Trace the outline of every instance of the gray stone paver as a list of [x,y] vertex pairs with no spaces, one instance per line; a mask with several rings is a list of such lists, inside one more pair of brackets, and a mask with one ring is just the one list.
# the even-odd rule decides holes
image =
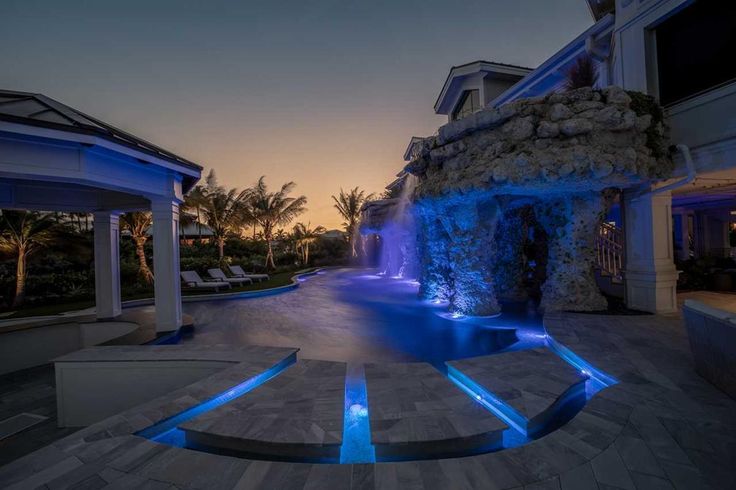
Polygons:
[[[597,394],[574,419],[549,435],[525,445],[492,453],[455,459],[382,463],[371,465],[319,465],[257,461],[227,457],[162,446],[130,434],[153,422],[190,406],[264,368],[269,362],[240,363],[200,382],[76,432],[51,445],[0,468],[0,488],[63,488],[68,481],[93,487],[106,481],[108,488],[336,488],[394,488],[399,489],[462,488],[507,489],[559,484],[561,490],[584,488],[686,489],[711,488],[732,488],[736,475],[736,402],[707,383],[694,372],[683,327],[679,318],[655,316],[623,317],[565,314],[547,315],[545,324],[551,336],[597,367],[617,376],[620,383]],[[373,410],[373,399],[369,388],[369,405]]]
[[465,374],[482,387],[504,401],[526,419],[525,429],[531,433],[542,429],[554,405],[569,391],[577,390],[580,397],[584,396],[584,384],[587,378],[551,351],[542,348],[519,351],[515,351],[494,355],[475,357],[446,363],[451,367]]
[[[253,453],[263,452],[258,446],[264,443],[274,445],[268,449],[282,455],[286,452],[292,455],[313,456],[318,453],[324,456],[339,456],[339,448],[342,442],[346,364],[332,361],[301,360],[277,376],[255,389],[247,395],[203,414],[181,425],[189,440],[212,447],[221,447]],[[284,445],[295,446],[287,449]]]
[[453,450],[475,447],[482,441],[487,444],[500,444],[503,432],[508,426],[465,394],[434,367],[426,363],[390,363],[386,364],[367,364],[365,368],[372,442],[376,447],[377,455],[387,454],[399,455],[389,452],[395,450],[405,454],[439,454]]
[[561,490],[593,490],[598,489],[598,485],[594,475],[590,462],[576,467],[561,474],[560,477]]

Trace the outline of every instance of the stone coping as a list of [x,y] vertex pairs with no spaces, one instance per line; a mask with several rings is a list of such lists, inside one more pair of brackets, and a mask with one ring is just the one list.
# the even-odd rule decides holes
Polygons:
[[80,363],[89,362],[155,362],[178,361],[217,361],[235,363],[252,362],[254,358],[259,359],[263,357],[268,360],[272,355],[290,354],[299,350],[295,348],[266,348],[258,346],[202,345],[177,344],[175,345],[130,346],[97,346],[76,351],[54,359],[55,363],[72,362]]
[[287,351],[267,348],[259,362],[237,364],[199,382],[90,426],[16,461],[0,469],[0,486],[11,488],[64,488],[81,484],[124,488],[149,486],[193,488],[519,488],[614,488],[637,489],[662,488],[728,488],[736,476],[733,461],[736,439],[735,402],[705,382],[693,370],[680,320],[661,316],[620,317],[558,313],[544,317],[548,333],[599,369],[609,370],[620,382],[596,394],[572,420],[553,432],[531,443],[497,452],[461,458],[348,465],[293,463],[236,458],[162,445],[131,434],[192,405],[271,365]]
[[[27,329],[73,323],[94,323],[98,321],[94,313],[84,313],[87,308],[78,312],[67,312],[56,315],[0,320],[0,334]],[[299,279],[317,274],[328,268],[322,267],[314,270],[302,273],[298,271],[291,277],[291,284],[272,288],[250,291],[245,291],[230,293],[201,294],[189,296],[182,296],[182,303],[217,300],[222,299],[235,299],[261,297],[290,291],[299,287]],[[145,298],[133,300],[123,301],[122,305],[123,309],[154,305],[155,298]],[[125,318],[127,312],[123,312],[120,318],[109,321],[134,321]]]
[[[299,287],[301,278],[307,277],[318,274],[321,271],[327,269],[323,267],[306,272],[297,272],[290,278],[291,284],[271,288],[248,291],[204,294],[188,295],[182,295],[182,303],[186,303],[230,299],[241,299],[262,297],[290,291]],[[133,300],[123,302],[123,307],[145,306],[154,304],[154,298],[143,298],[145,299]]]

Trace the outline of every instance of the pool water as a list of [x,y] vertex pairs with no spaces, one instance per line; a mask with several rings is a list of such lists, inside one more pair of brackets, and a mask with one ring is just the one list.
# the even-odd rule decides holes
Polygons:
[[257,344],[300,348],[300,357],[338,361],[361,362],[422,361],[439,364],[445,361],[484,355],[500,351],[537,347],[544,344],[544,333],[540,316],[526,305],[505,305],[503,313],[496,318],[450,317],[447,305],[422,301],[417,298],[419,284],[415,281],[385,277],[369,269],[343,269],[325,270],[316,275],[305,278],[298,289],[279,295],[235,300],[184,304],[185,312],[195,317],[196,333],[187,342],[207,344]]

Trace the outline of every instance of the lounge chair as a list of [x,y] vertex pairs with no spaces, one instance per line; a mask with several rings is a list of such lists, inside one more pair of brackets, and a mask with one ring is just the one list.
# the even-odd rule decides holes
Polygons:
[[231,289],[231,283],[223,281],[207,281],[202,279],[196,271],[181,271],[180,274],[183,281],[187,286],[194,288],[201,288],[214,289],[216,293],[221,288]]
[[253,282],[251,278],[245,277],[227,277],[223,271],[219,268],[214,268],[212,269],[208,269],[207,271],[210,277],[214,280],[225,282],[232,284],[236,284],[241,286],[244,284],[249,284]]
[[233,276],[241,278],[249,278],[252,280],[264,281],[269,280],[269,274],[264,274],[246,273],[240,266],[236,265],[228,265],[229,269]]

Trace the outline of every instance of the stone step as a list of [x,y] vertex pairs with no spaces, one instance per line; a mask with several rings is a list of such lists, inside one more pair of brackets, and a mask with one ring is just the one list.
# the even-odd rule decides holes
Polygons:
[[346,363],[310,360],[301,360],[277,376],[246,395],[209,412],[203,414],[179,426],[185,433],[187,446],[215,452],[232,453],[257,458],[301,460],[308,461],[339,458],[343,429],[345,377]]
[[483,390],[494,396],[513,411],[509,416],[515,419],[527,435],[536,435],[554,421],[557,412],[569,408],[582,406],[585,402],[585,383],[588,377],[547,349],[541,348],[471,358],[447,363],[450,374],[459,373],[470,380]]
[[372,442],[378,459],[416,459],[463,455],[483,449],[488,451],[502,447],[503,433],[508,426],[454,385],[445,375],[428,363],[389,363],[385,364],[367,364],[365,368]]

